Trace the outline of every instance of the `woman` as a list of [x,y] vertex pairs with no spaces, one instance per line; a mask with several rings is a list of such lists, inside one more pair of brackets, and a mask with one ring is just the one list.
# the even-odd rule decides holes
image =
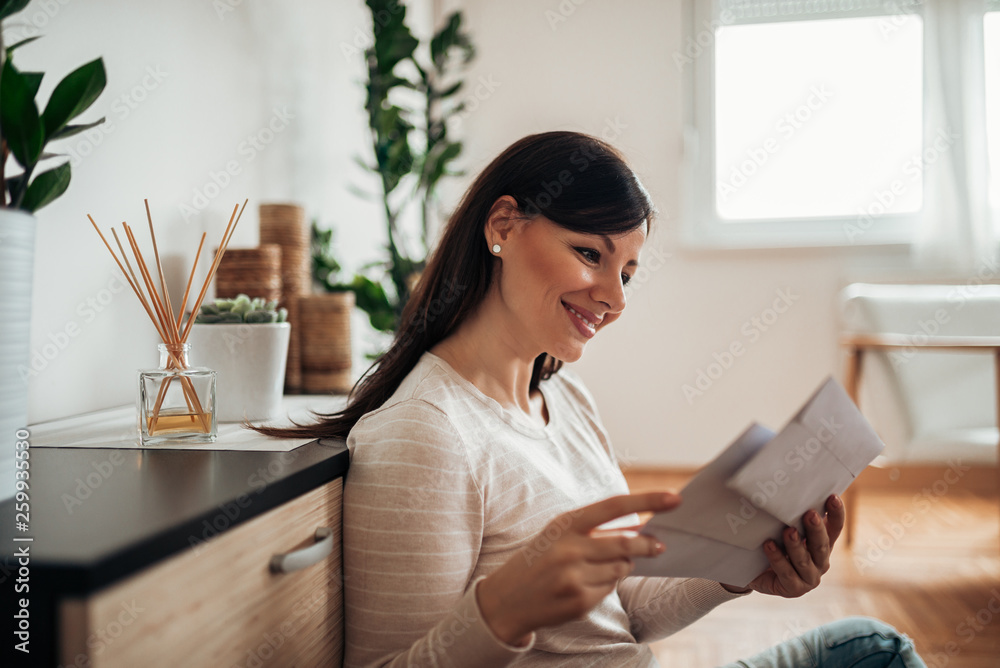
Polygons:
[[[746,589],[704,580],[628,577],[634,560],[666,549],[651,538],[601,527],[610,521],[678,506],[680,497],[667,493],[630,495],[592,397],[578,377],[560,366],[580,358],[588,341],[620,316],[626,305],[624,288],[634,273],[655,211],[646,191],[615,149],[594,138],[567,131],[528,136],[508,148],[481,173],[463,198],[406,307],[397,336],[374,370],[357,385],[347,408],[315,425],[274,433],[346,438],[352,459],[343,499],[347,666],[642,666],[657,665],[646,643],[684,628],[723,602],[755,591],[794,598],[814,588],[829,567],[829,552],[844,523],[844,507],[837,497],[828,500],[826,517],[807,515],[804,541],[790,527],[785,534],[786,551],[773,545],[766,551],[772,566]],[[742,665],[812,665],[811,652],[826,665],[851,665],[870,654],[868,666],[923,666],[908,640],[878,621],[856,618],[815,631]]]

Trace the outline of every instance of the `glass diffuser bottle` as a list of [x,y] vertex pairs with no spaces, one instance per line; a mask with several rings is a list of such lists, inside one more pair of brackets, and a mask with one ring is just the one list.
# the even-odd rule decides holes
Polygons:
[[161,343],[158,347],[160,354],[160,368],[139,371],[138,415],[140,440],[142,445],[155,445],[170,442],[203,443],[215,442],[217,435],[217,423],[215,403],[216,383],[216,371],[202,367],[192,367],[189,362],[190,343]]
[[[189,443],[213,443],[217,440],[216,387],[216,372],[207,368],[191,366],[188,358],[190,346],[186,341],[194,323],[194,314],[198,313],[234,231],[248,203],[248,198],[241,207],[235,205],[209,269],[190,311],[191,315],[183,325],[198,264],[207,234],[202,233],[177,316],[174,312],[158,251],[152,216],[148,202],[144,200],[155,264],[146,262],[132,229],[126,221],[121,224],[134,263],[129,261],[129,253],[114,227],[112,233],[121,255],[117,254],[92,217],[88,215],[90,222],[156,329],[163,343],[159,344],[160,368],[140,371],[138,377],[137,417],[140,443],[145,446],[174,442]],[[159,277],[159,290],[154,278]]]

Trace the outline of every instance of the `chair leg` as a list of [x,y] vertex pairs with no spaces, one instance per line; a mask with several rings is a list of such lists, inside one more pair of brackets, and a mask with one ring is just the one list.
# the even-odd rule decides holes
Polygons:
[[[997,387],[996,391],[997,411],[998,428],[1000,428],[1000,349],[994,350],[995,372],[995,379]],[[997,490],[998,502],[1000,502],[1000,441],[998,441],[997,482]],[[1000,538],[1000,531],[998,531],[998,538]]]
[[856,480],[846,491],[842,498],[845,508],[846,513],[845,536],[845,541],[848,548],[852,547],[855,536],[858,511],[859,501],[859,486]]
[[[859,399],[859,387],[862,369],[863,350],[856,346],[850,348],[845,376],[845,390],[854,403],[860,408]],[[859,481],[855,480],[853,484],[849,487],[844,496],[844,501],[846,516],[845,541],[848,548],[852,547],[855,533],[859,500]],[[998,365],[1000,365],[1000,356],[998,356]]]

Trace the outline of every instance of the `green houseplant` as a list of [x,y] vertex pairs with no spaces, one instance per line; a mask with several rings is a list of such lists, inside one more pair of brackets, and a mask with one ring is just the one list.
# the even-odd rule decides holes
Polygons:
[[[464,84],[455,74],[474,57],[475,51],[468,33],[463,30],[461,12],[452,13],[424,47],[405,24],[406,8],[394,0],[366,0],[373,18],[373,43],[364,53],[368,69],[366,108],[368,115],[373,161],[359,160],[363,167],[377,176],[387,236],[387,260],[373,264],[384,271],[384,276],[370,277],[359,273],[347,287],[355,292],[358,306],[367,311],[374,328],[389,332],[395,329],[414,282],[423,268],[428,250],[428,234],[439,185],[444,177],[457,174],[451,165],[461,152],[462,143],[449,136],[448,121],[463,111],[464,105],[457,97]],[[420,239],[414,244],[407,243],[400,227],[401,212],[415,200],[420,208]],[[422,103],[417,110],[400,103],[402,91],[416,92]]]
[[[41,72],[19,70],[14,64],[14,52],[37,37],[5,47],[0,30],[0,312],[4,313],[0,330],[0,408],[0,500],[14,496],[14,450],[12,440],[27,423],[28,374],[35,226],[34,213],[64,193],[70,181],[70,165],[66,162],[45,171],[37,170],[41,162],[60,157],[46,150],[50,142],[66,138],[101,123],[103,119],[87,124],[70,123],[88,109],[104,89],[106,77],[103,61],[97,58],[70,73],[58,83],[41,111],[36,98],[43,76]],[[0,25],[28,5],[28,0],[0,0]],[[11,157],[20,169],[13,173],[7,166]]]
[[[35,99],[43,76],[42,72],[21,72],[12,64],[14,50],[39,38],[32,37],[5,48],[0,34],[0,180],[3,185],[0,205],[33,213],[64,193],[70,181],[71,169],[68,161],[39,174],[35,173],[40,161],[61,156],[44,151],[49,142],[70,137],[104,122],[104,118],[84,124],[69,123],[88,109],[102,92],[106,84],[106,75],[103,60],[99,58],[84,65],[67,75],[58,83],[41,113]],[[29,0],[0,0],[0,22],[24,8]],[[8,175],[5,164],[11,154],[22,169],[18,174]]]
[[[349,283],[340,283],[341,266],[335,255],[333,248],[333,229],[320,229],[314,220],[312,227],[312,259],[314,286],[319,292],[336,293],[349,291],[354,293],[356,305],[368,314],[370,324],[378,331],[389,332],[394,331],[396,315],[394,308],[380,282],[360,273],[356,274]],[[376,262],[363,267],[365,271],[381,267],[384,263]]]

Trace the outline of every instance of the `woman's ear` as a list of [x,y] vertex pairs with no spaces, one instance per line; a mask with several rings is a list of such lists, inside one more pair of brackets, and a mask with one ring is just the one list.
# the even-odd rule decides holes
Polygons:
[[491,208],[484,227],[484,234],[487,245],[491,248],[495,245],[502,246],[509,238],[516,225],[524,219],[515,199],[511,196],[505,195],[497,199]]

